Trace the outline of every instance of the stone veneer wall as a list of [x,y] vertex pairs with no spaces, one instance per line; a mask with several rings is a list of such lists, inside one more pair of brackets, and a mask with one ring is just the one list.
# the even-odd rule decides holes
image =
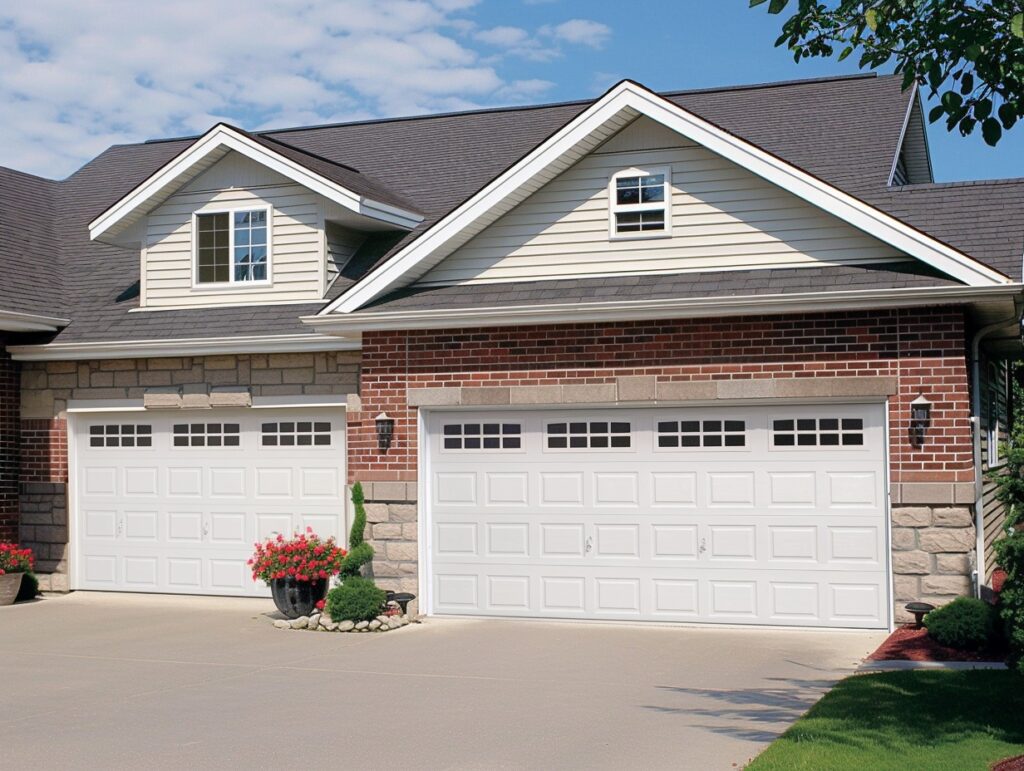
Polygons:
[[[202,392],[213,386],[250,386],[253,396],[278,396],[326,394],[345,395],[358,390],[359,352],[328,352],[324,353],[299,353],[47,362],[24,362],[21,373],[21,464],[20,475],[21,541],[36,550],[39,572],[66,573],[68,538],[66,411],[68,400],[114,399],[142,399],[147,389],[181,385],[187,392]],[[66,583],[55,582],[53,588],[66,587]]]
[[19,495],[18,484],[20,451],[19,444],[20,417],[19,392],[19,363],[12,360],[5,350],[6,338],[0,334],[0,542],[18,540],[19,504]]
[[970,575],[973,568],[976,534],[972,510],[968,506],[894,506],[892,510],[892,558],[897,622],[910,622],[914,618],[902,607],[908,601],[919,600],[940,606],[959,596],[969,594],[972,587]]

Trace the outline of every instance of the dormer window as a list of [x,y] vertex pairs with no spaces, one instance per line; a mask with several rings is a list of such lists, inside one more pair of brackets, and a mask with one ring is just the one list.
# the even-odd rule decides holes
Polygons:
[[671,229],[670,194],[670,172],[669,168],[645,169],[633,168],[616,173],[612,178],[609,191],[610,213],[610,237],[615,238],[648,238],[668,235]]
[[268,208],[230,211],[196,213],[195,219],[196,247],[196,285],[266,283],[269,279],[269,267]]

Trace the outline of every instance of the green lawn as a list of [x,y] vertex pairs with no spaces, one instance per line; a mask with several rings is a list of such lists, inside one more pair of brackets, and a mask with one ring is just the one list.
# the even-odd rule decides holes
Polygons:
[[1007,671],[929,671],[915,670],[852,676],[840,683],[746,768],[752,771],[811,769],[825,771],[832,769],[897,769],[965,771],[988,768],[997,760],[1024,753],[1024,677]]

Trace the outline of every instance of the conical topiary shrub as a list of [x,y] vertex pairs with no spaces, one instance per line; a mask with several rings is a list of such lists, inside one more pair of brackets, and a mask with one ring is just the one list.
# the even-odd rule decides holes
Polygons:
[[366,514],[364,504],[364,496],[361,483],[357,482],[352,486],[352,499],[355,511],[354,518],[349,537],[349,551],[342,563],[339,575],[342,581],[349,577],[360,575],[362,566],[372,561],[374,554],[372,546],[364,540],[366,524]]

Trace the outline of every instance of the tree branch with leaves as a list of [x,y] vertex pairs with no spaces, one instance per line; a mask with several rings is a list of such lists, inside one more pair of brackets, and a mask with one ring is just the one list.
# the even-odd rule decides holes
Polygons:
[[[775,46],[787,46],[797,62],[809,57],[836,57],[839,62],[858,52],[860,69],[874,69],[895,61],[895,73],[902,74],[904,91],[917,82],[939,101],[929,112],[930,123],[945,119],[946,129],[968,136],[979,126],[985,142],[994,146],[1024,115],[1024,0],[876,0],[872,2],[849,0],[825,3],[808,0],[794,0],[797,9],[784,22]],[[751,8],[767,3],[770,14],[782,14],[791,4],[791,0],[750,0]]]

